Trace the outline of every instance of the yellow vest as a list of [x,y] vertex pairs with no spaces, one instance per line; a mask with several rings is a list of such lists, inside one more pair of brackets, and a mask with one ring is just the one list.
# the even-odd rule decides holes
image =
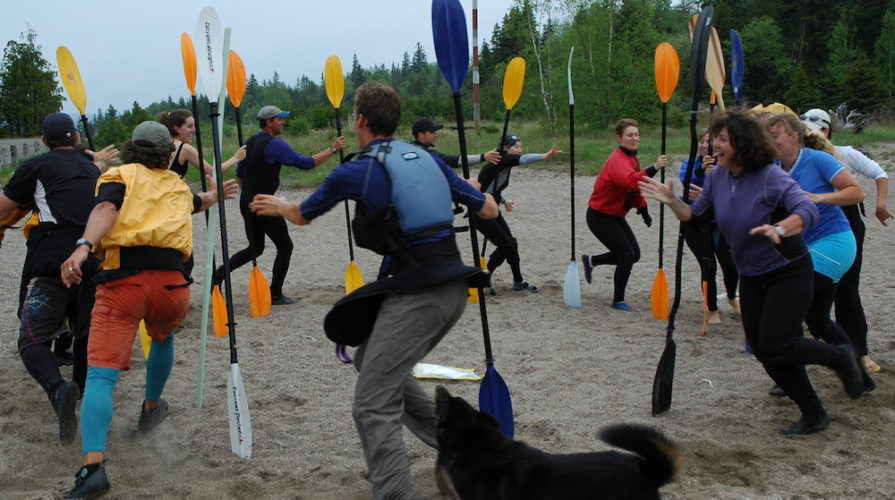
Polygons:
[[108,182],[122,183],[126,186],[124,200],[118,212],[117,218],[111,230],[99,243],[94,251],[103,262],[102,269],[111,270],[120,268],[121,247],[146,246],[175,249],[182,253],[185,262],[192,253],[192,225],[193,195],[185,182],[174,172],[167,169],[151,169],[136,163],[112,168],[100,176],[97,185],[97,194],[102,184]]

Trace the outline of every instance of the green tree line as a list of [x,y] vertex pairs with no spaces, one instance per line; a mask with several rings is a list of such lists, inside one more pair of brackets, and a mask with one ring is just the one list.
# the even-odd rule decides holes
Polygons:
[[[666,41],[675,47],[682,63],[678,88],[669,104],[669,122],[683,126],[690,97],[688,18],[710,2],[658,0],[517,0],[480,44],[481,117],[491,128],[503,118],[502,79],[507,62],[518,55],[526,59],[526,79],[522,97],[513,110],[514,119],[538,121],[555,131],[564,126],[568,99],[566,69],[570,48],[575,47],[572,70],[578,120],[581,126],[602,129],[623,117],[633,117],[645,123],[656,123],[660,117],[653,72],[655,46]],[[735,28],[741,35],[745,55],[744,92],[747,105],[768,100],[783,101],[798,111],[813,107],[833,108],[841,103],[868,114],[895,105],[895,0],[860,0],[838,1],[719,0],[715,2],[715,24],[722,42],[725,64],[729,66],[729,31]],[[61,107],[62,96],[52,66],[41,58],[34,31],[30,31],[18,42],[8,41],[0,71],[0,135],[32,135],[39,133],[40,117]],[[354,55],[345,78],[346,95],[342,108],[346,127],[354,89],[367,80],[379,80],[395,87],[403,98],[405,126],[421,115],[449,121],[454,117],[450,89],[419,43],[397,62],[366,66]],[[296,132],[333,127],[333,109],[326,97],[322,75],[300,76],[291,86],[275,73],[267,80],[250,75],[241,108],[243,117],[252,118],[261,106],[271,104],[293,111],[289,130]],[[98,110],[91,120],[99,143],[120,143],[136,124],[164,110],[190,106],[186,97],[169,99],[120,111],[111,106]],[[465,117],[472,118],[471,78],[467,78],[464,91]],[[729,80],[724,89],[724,101],[734,103]],[[201,96],[199,115],[208,115],[208,101]],[[254,119],[245,120],[248,133],[254,132]],[[226,120],[234,120],[233,109],[226,105]]]

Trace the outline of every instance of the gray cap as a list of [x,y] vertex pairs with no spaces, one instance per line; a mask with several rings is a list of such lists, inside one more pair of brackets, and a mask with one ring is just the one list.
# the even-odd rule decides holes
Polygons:
[[258,119],[271,119],[276,117],[280,117],[284,118],[290,115],[290,111],[283,111],[276,106],[269,105],[261,108],[257,114]]
[[151,143],[154,147],[162,147],[170,144],[172,141],[168,128],[160,123],[153,121],[144,121],[135,128],[131,138],[133,142],[144,141]]

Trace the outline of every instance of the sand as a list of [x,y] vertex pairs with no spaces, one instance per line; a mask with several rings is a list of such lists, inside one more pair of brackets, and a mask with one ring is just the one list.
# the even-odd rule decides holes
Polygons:
[[[643,423],[660,429],[679,445],[687,465],[678,480],[662,489],[663,496],[674,499],[887,498],[895,491],[895,451],[891,445],[895,420],[895,340],[892,336],[891,230],[868,217],[861,291],[870,327],[869,348],[884,370],[875,376],[876,392],[850,401],[832,370],[812,366],[808,372],[833,421],[828,430],[814,436],[783,437],[778,430],[799,418],[795,404],[766,394],[772,383],[756,361],[744,351],[742,326],[722,299],[722,324],[710,327],[707,336],[698,336],[702,318],[697,264],[688,251],[683,258],[683,295],[674,333],[678,345],[673,402],[670,411],[655,418],[650,411],[652,376],[665,344],[666,325],[649,315],[649,293],[657,268],[658,227],[646,228],[637,216],[628,217],[644,253],[634,268],[627,297],[635,312],[611,310],[611,268],[595,269],[593,284],[582,283],[582,308],[563,305],[563,281],[570,258],[569,178],[562,174],[516,169],[507,194],[517,205],[507,218],[520,243],[525,277],[542,288],[538,294],[511,291],[509,270],[505,265],[494,274],[497,296],[487,302],[496,367],[512,393],[517,438],[551,452],[579,452],[609,448],[595,437],[600,426],[620,422]],[[133,351],[133,370],[122,374],[115,393],[115,415],[108,440],[107,469],[113,487],[107,498],[284,498],[369,499],[371,490],[350,411],[355,369],[339,362],[322,330],[323,315],[343,293],[343,275],[348,259],[343,210],[337,209],[307,227],[289,226],[295,247],[284,293],[301,299],[297,305],[274,307],[270,317],[251,319],[246,300],[249,267],[233,272],[239,362],[249,400],[254,437],[254,456],[242,460],[230,451],[225,391],[230,360],[227,340],[208,337],[203,405],[195,407],[201,301],[198,285],[193,287],[192,311],[177,334],[176,364],[164,395],[171,405],[170,417],[147,437],[135,429],[146,371],[138,346]],[[0,254],[7,299],[0,313],[0,326],[7,337],[0,347],[0,499],[60,498],[71,486],[80,461],[80,439],[68,446],[59,444],[56,418],[43,392],[25,371],[17,354],[15,306],[24,245],[20,231],[9,231]],[[425,361],[485,371],[479,308],[471,304],[457,326]],[[439,498],[433,475],[436,452],[407,433],[408,452],[417,481],[426,498]],[[576,180],[576,254],[604,251],[587,229],[583,212],[595,178],[579,176]],[[246,245],[235,200],[226,204],[232,252]],[[475,402],[479,388],[477,382],[447,382],[451,392]],[[368,281],[374,278],[379,258],[359,249],[356,258]],[[194,217],[200,281],[206,236],[201,217]],[[674,243],[667,230],[664,265],[673,286]],[[274,254],[271,248],[258,261],[269,279]],[[304,199],[308,191],[283,193],[292,200]],[[470,255],[468,237],[463,235],[460,246]],[[650,209],[657,224],[659,211],[654,204]],[[423,386],[432,391],[437,382],[425,381]]]

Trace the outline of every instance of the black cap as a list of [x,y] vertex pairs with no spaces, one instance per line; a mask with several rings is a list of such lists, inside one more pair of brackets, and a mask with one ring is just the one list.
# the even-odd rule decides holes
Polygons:
[[59,112],[55,112],[46,116],[42,125],[43,135],[48,139],[53,139],[58,140],[73,137],[77,129],[70,115]]
[[436,122],[428,118],[420,118],[413,123],[412,128],[412,135],[415,136],[421,132],[434,132],[439,130],[443,128],[443,125]]

